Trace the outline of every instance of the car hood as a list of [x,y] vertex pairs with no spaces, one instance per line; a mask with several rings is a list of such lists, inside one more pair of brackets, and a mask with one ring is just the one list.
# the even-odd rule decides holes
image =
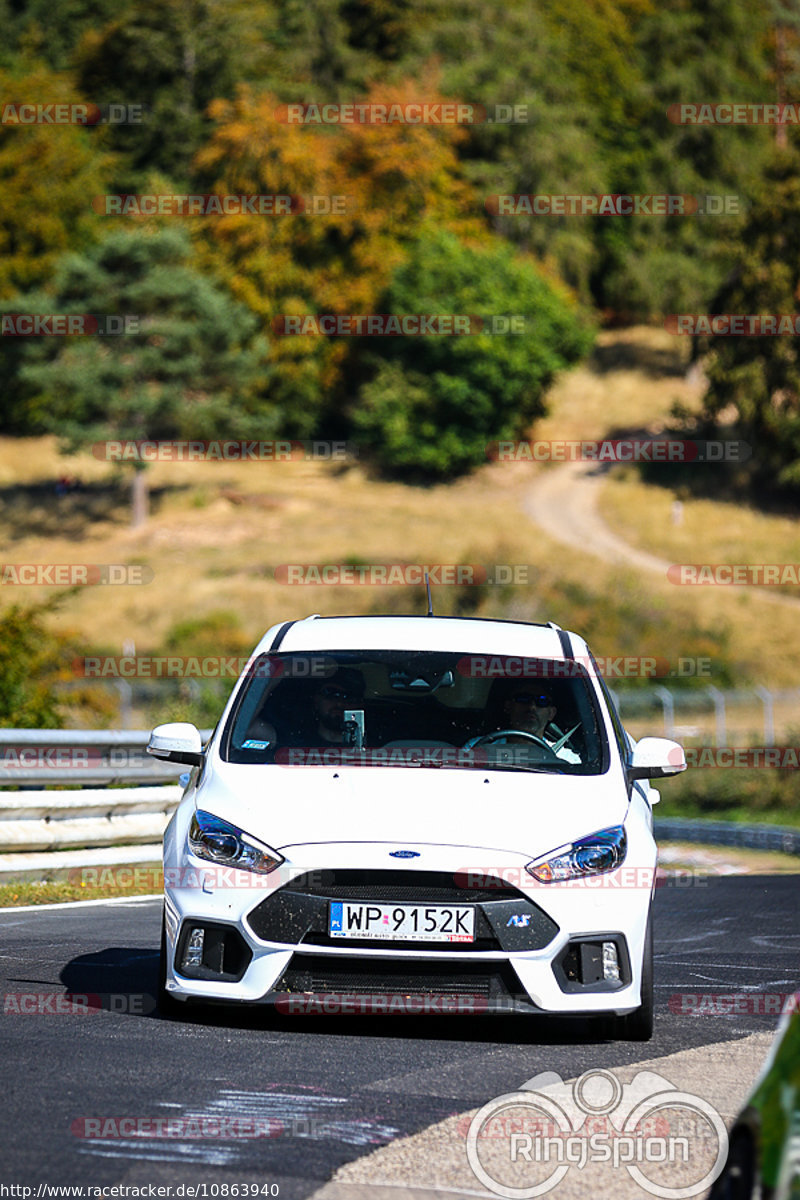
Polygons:
[[208,771],[195,796],[196,806],[231,822],[283,853],[295,846],[336,842],[389,842],[491,848],[537,855],[603,828],[622,824],[628,808],[627,794],[621,774],[590,777],[439,768],[293,767],[224,764]]

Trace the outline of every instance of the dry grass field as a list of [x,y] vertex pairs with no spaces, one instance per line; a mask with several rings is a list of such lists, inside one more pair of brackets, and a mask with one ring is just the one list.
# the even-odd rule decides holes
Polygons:
[[[275,580],[275,567],[288,563],[429,563],[528,564],[532,568],[525,588],[435,589],[436,610],[554,620],[589,634],[597,654],[618,653],[634,614],[647,632],[649,650],[669,657],[687,653],[684,633],[696,623],[712,640],[719,629],[720,647],[743,678],[784,688],[796,685],[796,668],[782,647],[795,641],[797,614],[721,588],[679,595],[665,580],[623,572],[587,554],[566,550],[525,516],[521,503],[543,465],[488,462],[468,479],[427,489],[372,479],[364,465],[298,461],[265,463],[159,463],[150,467],[151,517],[142,529],[131,529],[127,471],[86,454],[63,458],[53,439],[0,439],[0,549],[3,563],[124,563],[150,567],[153,580],[140,586],[85,587],[66,597],[51,620],[59,629],[71,631],[91,650],[121,653],[124,642],[134,642],[139,652],[154,652],[178,622],[223,613],[239,623],[243,645],[252,644],[272,622],[313,612],[424,611],[424,590],[355,586],[288,585]],[[661,330],[637,329],[602,333],[593,360],[559,379],[550,396],[551,414],[531,432],[537,438],[595,437],[624,430],[663,428],[673,402],[697,403],[699,391],[685,379],[685,343]],[[607,482],[603,506],[609,522],[627,538],[675,561],[788,561],[799,549],[796,522],[708,501],[689,502],[682,527],[669,525],[670,492],[625,475]],[[29,602],[51,596],[53,587],[5,586],[4,602]],[[64,474],[80,481],[80,488],[59,498],[54,484]]]

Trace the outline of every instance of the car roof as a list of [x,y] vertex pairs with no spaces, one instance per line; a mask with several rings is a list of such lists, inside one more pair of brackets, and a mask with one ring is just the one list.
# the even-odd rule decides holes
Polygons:
[[519,621],[443,616],[324,616],[315,615],[273,626],[258,645],[255,653],[348,650],[436,650],[448,652],[470,652],[563,660],[571,658],[588,658],[589,651],[584,640],[552,623],[536,624]]

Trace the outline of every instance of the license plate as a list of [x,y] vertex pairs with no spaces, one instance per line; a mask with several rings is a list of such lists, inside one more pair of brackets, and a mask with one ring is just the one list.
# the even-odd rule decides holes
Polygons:
[[474,941],[474,908],[467,906],[368,904],[345,902],[330,902],[329,935],[333,937],[376,940],[470,942]]

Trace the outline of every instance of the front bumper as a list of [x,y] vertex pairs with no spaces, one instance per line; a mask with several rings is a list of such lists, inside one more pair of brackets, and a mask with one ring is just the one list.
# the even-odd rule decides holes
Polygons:
[[[385,848],[366,843],[297,847],[276,885],[262,876],[257,887],[219,887],[214,869],[192,858],[192,886],[168,887],[165,899],[168,957],[167,990],[177,998],[272,1004],[286,1012],[530,1013],[579,1014],[634,1011],[640,1004],[641,963],[655,867],[655,848],[650,837],[641,839],[636,863],[631,863],[632,840],[624,867],[580,886],[537,885],[524,870],[525,856],[491,851],[496,886],[471,889],[468,864],[487,860],[487,852],[457,847],[418,847],[426,870],[375,868],[376,861],[388,863]],[[333,899],[476,905],[475,943],[344,942],[327,936],[328,903]],[[187,938],[196,926],[210,930],[200,965],[184,966]],[[597,966],[603,941],[616,944],[620,981],[605,980]]]

